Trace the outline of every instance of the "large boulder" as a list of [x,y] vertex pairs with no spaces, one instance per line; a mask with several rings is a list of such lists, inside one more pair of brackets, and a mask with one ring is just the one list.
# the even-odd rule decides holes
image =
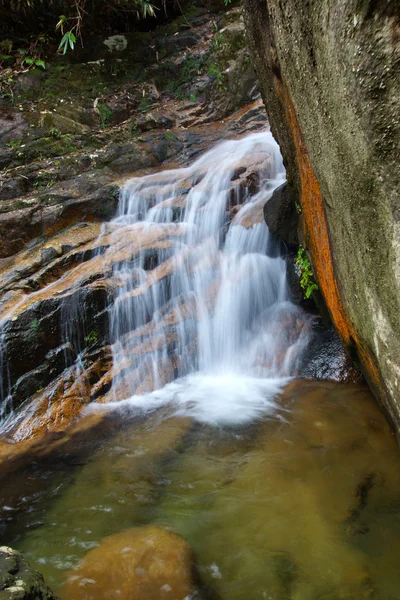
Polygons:
[[191,547],[184,539],[155,525],[130,529],[105,538],[100,546],[90,551],[75,571],[71,573],[63,589],[63,597],[78,600],[121,600],[161,600],[165,599],[182,600],[186,598],[198,598],[194,585],[194,556]]
[[0,549],[0,600],[58,600],[51,590],[47,587],[41,574],[34,570],[22,556],[19,552],[3,545]]
[[399,12],[397,3],[383,0],[376,2],[314,0],[310,2],[299,0],[243,0],[248,37],[272,129],[281,147],[290,184],[295,188],[302,209],[300,238],[312,259],[314,271],[334,323],[346,345],[354,345],[372,389],[385,406],[395,423],[400,426],[400,244],[400,172],[398,168],[399,144],[400,79],[398,75],[399,53]]

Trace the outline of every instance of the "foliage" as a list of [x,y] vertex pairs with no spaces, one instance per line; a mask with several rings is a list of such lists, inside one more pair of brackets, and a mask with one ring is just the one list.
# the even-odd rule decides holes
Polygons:
[[300,285],[304,293],[306,299],[310,298],[313,291],[318,290],[318,286],[315,282],[311,265],[306,255],[304,248],[300,246],[297,254],[296,263],[300,269]]
[[63,50],[62,51],[65,55],[68,48],[68,45],[72,51],[73,50],[75,46],[76,41],[76,37],[73,32],[72,29],[64,34],[59,45],[59,50]]
[[211,48],[213,52],[216,52],[231,48],[231,44],[228,40],[224,34],[217,30],[214,34],[211,44]]
[[218,64],[213,62],[210,66],[208,70],[208,74],[215,79],[219,88],[224,88],[224,76],[221,68]]
[[[64,54],[69,50],[74,50],[78,39],[82,42],[82,33],[84,29],[92,28],[96,22],[104,24],[102,29],[113,30],[113,22],[132,21],[155,17],[157,8],[148,0],[73,0],[69,3],[62,0],[0,0],[0,9],[2,16],[2,22],[0,26],[0,33],[14,37],[24,35],[34,38],[36,34],[48,36],[55,31],[61,34],[58,49]],[[41,59],[36,54],[28,53],[34,59]]]
[[100,125],[102,129],[103,129],[109,125],[111,121],[112,115],[112,110],[105,103],[100,101],[97,105],[97,109],[100,117]]
[[39,67],[43,69],[44,71],[46,68],[45,63],[43,60],[35,58],[29,57],[25,57],[22,62],[23,66],[25,63],[25,65],[33,67]]
[[85,343],[89,346],[93,345],[97,343],[99,339],[99,335],[97,331],[95,330],[91,330],[89,334],[83,339],[85,339]]
[[302,214],[302,209],[301,205],[297,202],[295,202],[295,206],[297,214]]
[[168,141],[176,141],[178,139],[176,135],[170,131],[167,130],[164,135],[165,139]]
[[61,139],[62,135],[60,131],[59,130],[55,128],[51,128],[49,132],[49,135],[55,139]]
[[34,319],[31,324],[31,327],[32,331],[35,335],[39,335],[40,331],[40,324],[38,320],[36,319]]
[[7,145],[7,146],[13,149],[14,148],[18,147],[22,144],[22,140],[20,139],[16,140],[11,140],[5,144]]

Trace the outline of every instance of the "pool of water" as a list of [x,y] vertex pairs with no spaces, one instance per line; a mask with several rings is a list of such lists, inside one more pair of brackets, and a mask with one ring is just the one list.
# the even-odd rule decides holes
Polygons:
[[99,436],[99,430],[88,431],[79,445],[36,456],[34,450],[3,478],[0,494],[1,542],[20,549],[63,600],[68,600],[63,584],[86,554],[100,545],[105,537],[142,525],[158,525],[184,537],[194,549],[199,576],[219,600],[267,599],[272,600],[354,600],[367,599],[392,600],[400,598],[400,454],[394,434],[365,387],[302,380],[290,382],[279,400],[280,409],[240,426],[214,426],[169,412],[165,407],[146,415],[114,418],[114,424]]

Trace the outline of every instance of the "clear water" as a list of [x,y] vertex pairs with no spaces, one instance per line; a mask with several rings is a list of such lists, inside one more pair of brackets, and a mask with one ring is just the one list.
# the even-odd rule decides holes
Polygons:
[[[400,586],[400,456],[395,438],[367,390],[352,385],[298,381],[291,382],[280,399],[280,411],[272,417],[262,416],[247,426],[213,427],[188,417],[176,417],[165,409],[158,409],[144,417],[117,422],[113,435],[102,440],[98,448],[89,452],[90,430],[78,453],[72,440],[70,450],[50,452],[40,460],[33,450],[25,467],[11,473],[0,493],[0,504],[8,509],[2,511],[2,541],[21,549],[64,599],[63,582],[74,574],[74,568],[89,550],[100,545],[104,537],[138,526],[156,524],[182,535],[195,550],[200,576],[222,600],[243,600],[248,597],[275,600],[398,599]],[[98,589],[98,595],[87,595],[83,586],[80,596],[73,600],[116,597]]]

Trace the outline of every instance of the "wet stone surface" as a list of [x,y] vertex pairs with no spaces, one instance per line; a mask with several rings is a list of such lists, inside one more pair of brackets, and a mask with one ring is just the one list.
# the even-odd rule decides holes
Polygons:
[[41,575],[32,568],[19,552],[10,548],[5,546],[0,546],[0,600],[57,600],[57,598],[46,585]]

